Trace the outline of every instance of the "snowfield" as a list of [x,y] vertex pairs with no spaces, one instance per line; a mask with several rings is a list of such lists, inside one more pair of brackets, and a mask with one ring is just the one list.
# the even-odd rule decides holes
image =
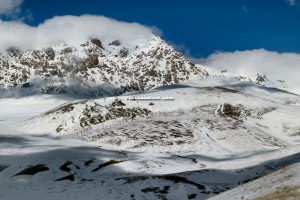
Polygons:
[[[300,96],[279,89],[266,87],[252,83],[221,77],[213,77],[199,80],[195,78],[183,83],[160,87],[147,91],[126,93],[120,96],[90,99],[81,99],[60,95],[36,95],[25,97],[0,99],[0,199],[169,199],[253,199],[257,198],[272,199],[278,197],[295,199],[299,198],[300,122]],[[150,97],[174,97],[174,100],[142,100],[137,98]],[[135,101],[127,98],[131,96],[137,97]]]

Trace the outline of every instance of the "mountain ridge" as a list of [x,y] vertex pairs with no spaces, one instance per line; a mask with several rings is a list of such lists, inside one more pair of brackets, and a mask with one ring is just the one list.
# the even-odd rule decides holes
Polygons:
[[[145,90],[164,85],[168,85],[188,80],[193,77],[205,77],[206,72],[194,64],[157,36],[147,44],[136,45],[135,49],[130,49],[122,45],[120,41],[114,40],[108,44],[109,48],[105,48],[99,39],[94,38],[82,44],[63,44],[38,50],[31,50],[22,52],[15,48],[8,49],[2,56],[0,63],[2,70],[0,73],[0,86],[4,95],[6,89],[23,88],[35,88],[28,93],[59,94],[74,94],[78,88],[82,88],[82,93],[87,96],[114,96],[108,91],[114,88],[116,94],[118,95],[127,91],[136,90]],[[69,88],[75,85],[77,88]],[[89,92],[84,91],[87,88]]]
[[166,85],[170,85],[188,81],[194,79],[198,80],[203,78],[219,76],[229,79],[236,79],[245,82],[250,82],[268,87],[272,87],[288,91],[289,88],[284,80],[270,80],[267,75],[257,72],[256,76],[248,74],[249,76],[234,74],[226,70],[217,70],[212,67],[204,66],[200,64],[195,64],[159,37],[153,35],[153,38],[146,42],[139,43],[135,47],[123,45],[119,40],[113,40],[104,44],[99,38],[92,37],[84,43],[63,43],[33,50],[22,51],[17,48],[11,47],[4,52],[0,52],[0,93],[2,97],[13,97],[26,96],[34,94],[57,94],[77,97],[92,98],[121,95],[129,91],[141,91],[155,88]]

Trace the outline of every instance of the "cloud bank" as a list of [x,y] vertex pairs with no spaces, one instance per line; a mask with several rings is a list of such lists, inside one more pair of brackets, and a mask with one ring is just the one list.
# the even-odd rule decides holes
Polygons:
[[4,50],[10,47],[16,47],[23,50],[40,48],[61,43],[81,43],[88,40],[89,38],[96,37],[100,39],[105,44],[117,39],[124,45],[136,45],[142,42],[148,41],[153,38],[155,33],[157,33],[157,29],[141,25],[137,23],[132,23],[122,22],[101,16],[87,15],[81,16],[66,16],[54,17],[35,27],[30,26],[22,22],[10,21],[8,22],[0,20],[0,33],[1,37],[0,44],[0,50]]
[[268,51],[263,49],[258,49],[256,50],[239,51],[231,52],[220,52],[212,54],[208,57],[204,59],[196,60],[204,65],[210,66],[219,70],[223,70],[226,69],[231,76],[240,76],[255,77],[257,73],[261,74],[265,74],[269,79],[274,81],[281,80],[285,80],[293,92],[300,93],[300,54],[294,53],[280,53],[272,51]]
[[22,4],[23,0],[0,0],[0,15],[12,16],[13,15],[19,12],[20,10],[20,5]]

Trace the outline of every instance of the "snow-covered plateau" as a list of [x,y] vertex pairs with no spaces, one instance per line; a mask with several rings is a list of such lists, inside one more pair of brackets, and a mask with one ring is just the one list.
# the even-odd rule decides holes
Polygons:
[[299,171],[300,151],[300,95],[289,92],[288,84],[284,86],[258,73],[257,77],[231,77],[210,67],[194,64],[158,37],[153,37],[148,42],[126,47],[118,39],[104,45],[96,38],[81,44],[62,44],[42,49],[23,51],[16,49],[10,49],[0,54],[0,199],[10,200],[29,199],[189,199],[300,199],[300,175]]

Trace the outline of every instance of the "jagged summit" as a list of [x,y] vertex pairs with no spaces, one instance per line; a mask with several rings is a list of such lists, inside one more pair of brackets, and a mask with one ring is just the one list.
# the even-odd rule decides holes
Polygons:
[[15,48],[11,48],[0,55],[0,82],[1,94],[4,96],[17,93],[23,95],[36,94],[40,93],[49,94],[83,95],[92,97],[117,95],[129,90],[147,90],[159,86],[172,84],[188,80],[192,77],[204,77],[205,73],[181,54],[176,51],[159,37],[154,37],[147,43],[141,43],[133,47],[123,45],[119,40],[113,40],[107,44],[102,42],[99,38],[93,38],[83,43],[74,43],[51,46],[35,50],[30,50],[23,52]]

